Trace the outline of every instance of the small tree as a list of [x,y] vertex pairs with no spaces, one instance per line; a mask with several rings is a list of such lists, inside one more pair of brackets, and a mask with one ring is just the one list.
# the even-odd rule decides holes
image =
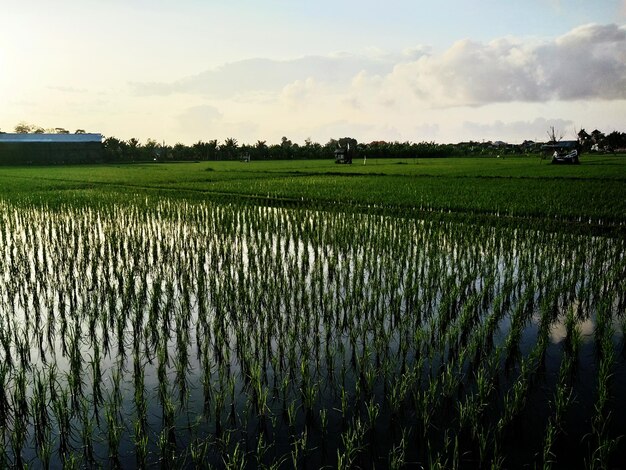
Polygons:
[[30,133],[33,126],[25,122],[21,122],[15,126],[14,131],[16,133],[21,134],[25,134]]
[[558,130],[553,126],[550,126],[548,130],[547,129],[547,133],[549,140],[548,144],[549,143],[553,144],[559,142],[564,137],[564,133],[562,131]]

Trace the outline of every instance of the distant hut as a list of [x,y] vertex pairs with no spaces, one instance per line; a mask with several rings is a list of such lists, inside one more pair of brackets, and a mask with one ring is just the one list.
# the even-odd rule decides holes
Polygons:
[[337,143],[337,147],[334,152],[335,162],[341,164],[351,164],[353,159],[356,154],[357,147],[357,143],[356,139],[346,137],[338,140]]
[[550,143],[542,146],[542,150],[547,154],[552,154],[552,163],[560,163],[579,164],[580,162],[579,158],[581,146],[577,141],[557,141],[559,142]]

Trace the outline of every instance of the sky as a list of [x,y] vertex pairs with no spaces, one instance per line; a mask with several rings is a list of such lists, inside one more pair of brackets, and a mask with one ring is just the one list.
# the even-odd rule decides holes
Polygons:
[[0,11],[0,131],[9,132],[21,121],[49,128],[81,129],[127,140],[134,137],[143,142],[150,138],[170,144],[235,138],[241,143],[254,144],[258,139],[277,144],[283,136],[302,144],[306,138],[321,143],[348,135],[364,143],[373,140],[452,143],[470,140],[543,141],[551,125],[571,139],[579,129],[626,132],[626,0],[439,0],[435,2],[416,0],[79,0],[2,0]]

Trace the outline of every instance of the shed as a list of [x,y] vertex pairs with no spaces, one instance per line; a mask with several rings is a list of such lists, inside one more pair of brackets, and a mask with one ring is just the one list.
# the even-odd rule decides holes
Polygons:
[[580,149],[580,144],[576,141],[559,141],[543,145],[541,148],[547,153],[552,153],[552,163],[571,163],[576,164],[580,163],[579,159]]
[[39,165],[56,164],[95,163],[102,161],[102,135],[95,133],[73,134],[30,134],[0,133],[0,165],[22,165],[35,164]]

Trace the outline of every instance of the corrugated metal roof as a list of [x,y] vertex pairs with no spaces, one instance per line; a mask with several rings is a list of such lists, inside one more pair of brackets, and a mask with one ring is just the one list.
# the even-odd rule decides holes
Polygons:
[[13,143],[71,143],[102,142],[102,135],[96,133],[74,134],[21,134],[11,133],[1,134],[0,132],[0,142]]

